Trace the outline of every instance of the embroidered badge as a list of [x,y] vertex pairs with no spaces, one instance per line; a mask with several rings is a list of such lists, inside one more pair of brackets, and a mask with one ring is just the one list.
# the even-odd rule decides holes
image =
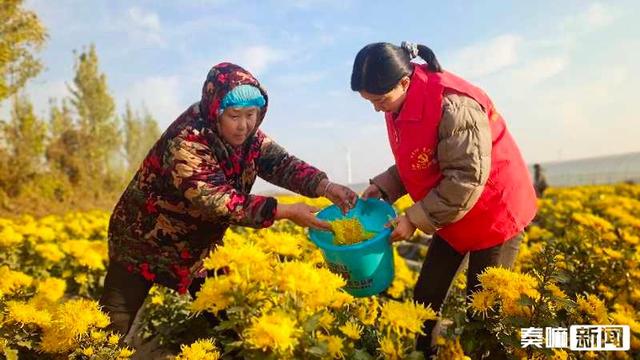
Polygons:
[[410,165],[412,170],[424,170],[437,161],[435,158],[433,149],[430,149],[426,147],[421,147],[412,151],[410,155]]
[[495,109],[491,114],[489,118],[490,123],[491,122],[494,122],[498,120],[500,117],[500,115]]

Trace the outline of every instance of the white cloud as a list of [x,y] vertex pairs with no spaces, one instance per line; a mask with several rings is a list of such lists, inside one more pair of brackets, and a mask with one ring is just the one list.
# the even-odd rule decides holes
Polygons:
[[159,17],[156,13],[150,12],[146,12],[140,8],[136,7],[128,8],[127,14],[129,19],[137,26],[143,29],[154,31],[160,31],[160,22]]
[[277,49],[264,45],[254,45],[256,46],[241,47],[232,52],[230,61],[240,65],[256,76],[266,71],[269,66],[275,63],[277,63],[285,59],[285,53]]
[[475,78],[492,74],[517,63],[519,59],[518,52],[523,40],[520,36],[513,34],[505,34],[488,40],[484,42],[474,44],[461,49],[454,53],[448,67],[458,73],[470,78]]
[[190,103],[181,101],[183,92],[181,86],[183,82],[179,77],[175,76],[161,77],[163,76],[151,76],[138,81],[129,89],[124,92],[120,108],[123,110],[125,101],[129,101],[135,110],[144,107],[151,113],[162,129],[166,128],[173,121],[183,112]]
[[159,16],[155,13],[150,11],[146,11],[138,7],[132,7],[127,10],[127,21],[126,28],[129,33],[136,37],[141,39],[146,42],[157,45],[165,45],[166,42],[162,35],[162,29]]
[[524,63],[524,64],[513,71],[509,76],[516,85],[517,83],[519,87],[526,87],[531,86],[557,75],[565,69],[569,63],[568,57],[559,55],[557,56],[550,56],[537,59],[533,59]]
[[591,32],[600,29],[609,25],[618,17],[618,10],[610,4],[605,4],[596,2],[598,3],[592,3],[581,12],[573,16],[567,17],[561,25],[561,31],[578,34]]
[[608,7],[600,3],[594,3],[589,6],[586,11],[582,14],[582,18],[584,22],[588,25],[599,27],[605,26],[609,24],[613,21],[614,17],[612,10]]

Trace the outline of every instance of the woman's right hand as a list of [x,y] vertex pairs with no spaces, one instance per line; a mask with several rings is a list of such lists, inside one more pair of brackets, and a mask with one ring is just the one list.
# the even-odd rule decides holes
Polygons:
[[295,203],[293,204],[278,204],[276,212],[276,220],[287,219],[302,227],[308,227],[321,230],[326,230],[330,231],[331,227],[329,223],[316,218],[315,213],[319,211],[319,209],[304,203]]
[[380,189],[377,185],[373,184],[370,184],[364,191],[361,196],[362,199],[365,200],[369,198],[374,198],[379,199],[382,197],[382,193]]

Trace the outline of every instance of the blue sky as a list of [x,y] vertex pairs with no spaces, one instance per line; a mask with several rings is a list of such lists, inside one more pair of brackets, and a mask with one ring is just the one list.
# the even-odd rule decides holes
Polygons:
[[[162,1],[117,1],[27,0],[26,6],[36,11],[48,28],[50,37],[41,56],[47,68],[27,89],[39,113],[46,114],[48,98],[67,96],[66,85],[73,79],[73,50],[94,43],[121,114],[128,99],[135,108],[147,107],[163,129],[190,104],[198,100],[202,81],[212,64],[232,60],[253,72],[269,91],[271,103],[263,129],[294,154],[323,169],[337,182],[347,181],[346,151],[350,149],[353,182],[362,182],[392,164],[382,113],[375,113],[372,107],[348,88],[353,58],[359,49],[370,42],[407,40],[426,44],[434,50],[443,66],[485,89],[505,117],[528,162],[563,160],[640,150],[639,98],[636,88],[640,83],[636,65],[640,63],[640,27],[637,23],[640,7],[639,1],[429,1],[289,0],[241,1],[226,0]],[[8,104],[3,103],[0,116],[6,116]],[[257,190],[269,188],[261,182]]]

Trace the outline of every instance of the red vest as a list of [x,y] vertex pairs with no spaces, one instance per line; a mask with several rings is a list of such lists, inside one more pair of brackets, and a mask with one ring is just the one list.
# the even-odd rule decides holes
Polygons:
[[418,201],[424,198],[443,178],[437,159],[438,130],[441,119],[443,96],[448,93],[458,93],[471,97],[482,106],[489,118],[492,137],[491,170],[484,189],[478,201],[463,218],[440,229],[436,232],[460,253],[484,249],[501,244],[521,232],[533,219],[537,209],[535,192],[526,165],[514,140],[508,131],[504,119],[496,110],[488,96],[480,89],[460,78],[448,72],[437,73],[429,72],[422,66],[416,65],[403,107],[395,120],[390,112],[385,114],[389,139],[401,180],[413,200]]

